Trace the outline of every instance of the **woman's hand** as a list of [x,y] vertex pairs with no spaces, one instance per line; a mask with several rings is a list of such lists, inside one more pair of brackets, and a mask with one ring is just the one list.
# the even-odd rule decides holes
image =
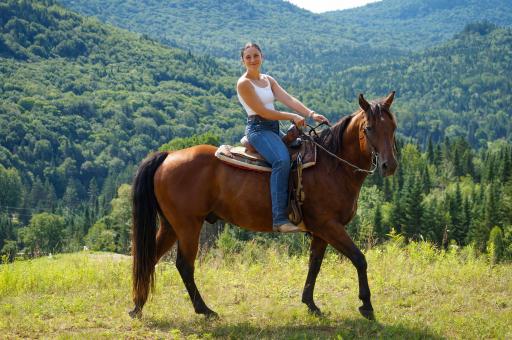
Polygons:
[[326,123],[330,125],[330,123],[328,119],[324,116],[313,111],[311,115],[309,116],[315,121],[321,123],[325,122]]
[[293,114],[292,120],[295,125],[299,128],[304,127],[305,125],[305,118],[297,114]]

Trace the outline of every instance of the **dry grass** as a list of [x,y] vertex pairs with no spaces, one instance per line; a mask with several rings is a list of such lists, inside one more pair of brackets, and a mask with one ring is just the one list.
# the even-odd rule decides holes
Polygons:
[[132,306],[130,299],[130,258],[118,255],[91,253],[66,254],[0,266],[0,334],[8,338],[208,338],[212,337],[235,338],[424,338],[512,338],[512,266],[508,264],[492,266],[483,258],[476,258],[469,249],[461,252],[439,252],[427,243],[411,244],[405,248],[394,242],[368,252],[369,278],[377,322],[367,321],[358,314],[357,283],[355,270],[349,262],[341,260],[333,253],[328,253],[318,279],[315,298],[325,315],[319,318],[309,314],[300,299],[307,270],[307,256],[290,256],[274,247],[266,248],[249,244],[241,254],[221,255],[220,251],[212,251],[197,263],[196,282],[207,304],[221,315],[216,321],[194,314],[187,292],[172,262],[158,264],[156,290],[147,304],[141,320],[131,320],[126,313]]

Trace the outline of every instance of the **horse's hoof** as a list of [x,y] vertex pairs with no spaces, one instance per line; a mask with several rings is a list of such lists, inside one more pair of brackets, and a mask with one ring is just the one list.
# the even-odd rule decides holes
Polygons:
[[129,316],[133,319],[140,319],[142,316],[142,311],[140,309],[136,308],[135,307],[132,311],[128,312]]
[[199,314],[203,314],[208,319],[215,319],[219,318],[218,314],[212,310],[207,307],[205,308],[204,308],[196,310],[196,313]]
[[359,307],[359,310],[362,316],[369,320],[375,320],[375,318],[373,310],[367,310],[362,308],[364,307]]
[[220,318],[218,314],[215,312],[211,310],[210,310],[206,313],[204,313],[206,318],[206,319],[211,320],[216,320]]
[[311,314],[316,316],[319,317],[323,316],[322,312],[321,311],[317,306],[313,304],[314,305],[308,305],[308,309]]

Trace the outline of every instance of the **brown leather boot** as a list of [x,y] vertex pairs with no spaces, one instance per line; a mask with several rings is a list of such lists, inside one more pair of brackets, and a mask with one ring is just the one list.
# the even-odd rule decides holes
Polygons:
[[301,228],[294,224],[290,222],[288,222],[277,226],[273,226],[273,231],[275,232],[288,233],[299,232],[303,231]]

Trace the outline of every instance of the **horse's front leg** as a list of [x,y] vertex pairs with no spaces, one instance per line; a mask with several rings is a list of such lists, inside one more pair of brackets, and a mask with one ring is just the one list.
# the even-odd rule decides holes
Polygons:
[[310,250],[309,269],[307,277],[302,296],[302,302],[308,306],[310,312],[321,316],[321,312],[314,302],[313,293],[318,273],[319,273],[326,249],[327,243],[321,239],[317,237],[313,236],[311,243]]
[[352,263],[357,269],[359,285],[359,299],[362,299],[363,304],[359,309],[360,313],[366,318],[370,320],[374,320],[373,308],[371,302],[371,295],[368,283],[367,274],[367,263],[364,255],[356,246],[346,231],[344,225],[338,222],[332,221],[326,227],[319,231],[318,236],[325,240],[336,249],[349,258]]

